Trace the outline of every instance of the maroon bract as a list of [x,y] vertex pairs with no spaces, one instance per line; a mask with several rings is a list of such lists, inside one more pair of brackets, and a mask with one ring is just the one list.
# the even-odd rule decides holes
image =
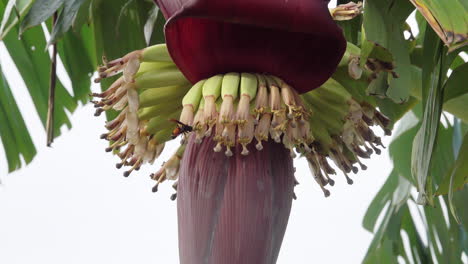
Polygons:
[[224,0],[155,0],[167,19],[165,30],[167,46],[174,61],[190,81],[194,83],[217,74],[231,72],[248,72],[265,73],[280,77],[301,93],[317,88],[331,76],[345,51],[346,43],[341,30],[334,22],[327,7],[328,1],[320,0]]
[[286,228],[293,198],[294,172],[292,161],[287,150],[280,144],[270,141],[266,143],[263,151],[256,151],[252,146],[250,155],[246,156],[241,155],[241,146],[234,150],[235,156],[227,157],[222,153],[212,152],[215,143],[210,139],[206,139],[202,144],[195,144],[193,135],[189,142],[181,164],[180,175],[178,186],[178,212],[180,263],[203,264],[231,264],[242,263],[271,264],[276,262]]

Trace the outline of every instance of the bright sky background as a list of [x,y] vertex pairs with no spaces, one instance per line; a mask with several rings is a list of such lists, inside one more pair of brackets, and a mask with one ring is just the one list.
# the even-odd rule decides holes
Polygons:
[[[2,44],[0,44],[0,62],[9,80],[30,132],[38,149],[38,154],[32,164],[8,175],[4,153],[0,151],[0,257],[0,263],[15,264],[45,263],[50,264],[91,264],[104,263],[123,264],[178,263],[176,204],[168,198],[174,192],[169,184],[163,184],[157,194],[150,192],[154,182],[147,176],[158,169],[160,165],[175,150],[175,144],[169,144],[163,154],[153,166],[145,166],[128,178],[124,178],[121,171],[114,168],[118,158],[104,152],[107,142],[98,138],[103,131],[104,117],[93,117],[94,109],[90,104],[80,108],[72,115],[73,129],[69,131],[65,130],[62,136],[55,141],[52,148],[45,147],[45,134],[27,91]],[[300,182],[295,191],[298,197],[293,203],[292,212],[279,259],[277,264],[342,263],[361,263],[373,236],[361,227],[361,222],[367,207],[384,182],[391,169],[388,155],[385,150],[381,156],[373,156],[372,160],[366,162],[369,168],[353,177],[355,184],[349,187],[342,175],[335,176],[337,184],[330,189],[332,193],[331,197],[325,198],[311,176],[305,160],[296,160],[296,176]],[[388,145],[389,139],[383,141]]]

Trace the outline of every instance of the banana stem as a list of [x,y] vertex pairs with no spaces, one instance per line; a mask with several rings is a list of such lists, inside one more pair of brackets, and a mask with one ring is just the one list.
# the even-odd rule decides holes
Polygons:
[[[50,147],[53,142],[54,138],[54,121],[55,99],[56,81],[57,77],[56,72],[57,45],[55,42],[52,47],[53,50],[52,53],[49,84],[49,93],[48,108],[46,125],[47,135],[47,146]],[[53,29],[56,25],[57,17],[58,16],[56,11],[53,16]]]

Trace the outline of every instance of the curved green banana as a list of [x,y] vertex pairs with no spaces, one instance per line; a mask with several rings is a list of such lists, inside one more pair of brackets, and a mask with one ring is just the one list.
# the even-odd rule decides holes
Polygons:
[[182,102],[182,106],[187,105],[192,105],[193,109],[193,111],[196,111],[200,102],[202,96],[202,92],[203,86],[206,80],[201,80],[191,87],[191,88],[183,98]]
[[[187,86],[170,86],[159,88],[148,89],[142,92],[139,96],[140,104],[140,108],[153,106],[155,105],[164,103],[168,101],[174,100],[178,98],[182,98],[182,97],[188,90],[190,86],[186,85]],[[180,102],[177,104],[180,105]]]
[[179,106],[179,109],[178,109],[172,113],[168,114],[162,114],[152,118],[150,120],[146,125],[146,132],[150,133],[151,134],[156,134],[160,131],[164,130],[169,127],[174,128],[176,124],[169,119],[177,119],[181,112],[181,108]]
[[166,44],[158,44],[145,48],[143,51],[141,55],[141,61],[146,62],[173,62],[173,61],[168,51]]
[[167,86],[184,85],[190,84],[188,80],[185,77],[180,70],[175,67],[167,67],[169,68],[159,69],[145,72],[135,77],[135,85],[140,89],[145,89],[163,87]]

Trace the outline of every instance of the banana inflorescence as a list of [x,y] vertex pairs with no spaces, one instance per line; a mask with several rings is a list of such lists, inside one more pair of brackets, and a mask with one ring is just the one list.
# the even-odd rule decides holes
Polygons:
[[314,177],[326,196],[331,193],[324,186],[334,185],[334,180],[329,176],[337,173],[329,162],[333,161],[344,174],[348,183],[353,184],[348,174],[358,172],[358,166],[365,171],[366,167],[360,159],[368,159],[373,152],[380,154],[381,140],[369,127],[377,124],[388,134],[388,119],[369,104],[355,100],[348,90],[335,80],[330,79],[319,88],[304,94],[300,95],[282,79],[267,74],[239,73],[235,72],[217,75],[191,85],[173,63],[168,54],[165,45],[157,45],[133,52],[120,59],[109,62],[104,61],[104,65],[99,69],[101,78],[123,73],[107,90],[99,94],[92,94],[101,101],[93,101],[97,109],[96,115],[111,109],[120,111],[115,119],[106,123],[107,132],[101,137],[110,141],[110,146],[105,150],[115,152],[121,160],[116,167],[128,166],[125,177],[145,163],[152,163],[161,153],[166,142],[182,134],[182,145],[176,152],[151,178],[157,181],[154,192],[160,183],[166,180],[177,180],[180,163],[184,152],[188,133],[194,133],[196,142],[201,142],[209,137],[216,141],[215,151],[231,157],[237,144],[242,146],[242,155],[249,155],[248,145],[255,144],[256,151],[262,151],[264,141],[273,140],[284,145],[289,150],[292,158],[299,154],[306,158]]

